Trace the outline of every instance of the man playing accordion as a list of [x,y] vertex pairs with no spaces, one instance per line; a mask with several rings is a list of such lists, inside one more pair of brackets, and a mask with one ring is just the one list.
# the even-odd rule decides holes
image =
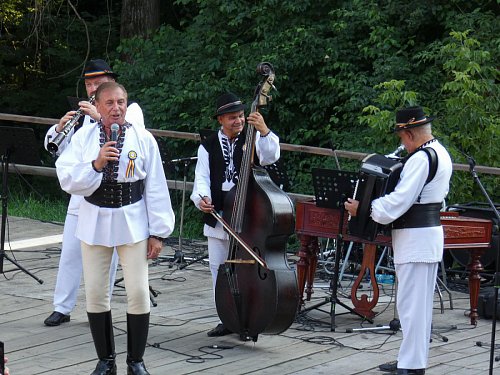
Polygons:
[[[434,118],[425,116],[422,107],[411,107],[400,110],[396,113],[396,125],[394,130],[409,154],[405,159],[400,178],[393,191],[371,202],[370,215],[375,222],[385,225],[391,224],[395,269],[398,281],[397,296],[397,307],[403,333],[403,337],[399,352],[397,364],[397,374],[424,374],[427,365],[430,339],[433,307],[433,297],[438,267],[443,254],[444,236],[439,213],[442,203],[448,192],[452,169],[452,162],[447,151],[432,134],[431,122]],[[349,198],[344,206],[351,216],[356,216],[359,202]]]

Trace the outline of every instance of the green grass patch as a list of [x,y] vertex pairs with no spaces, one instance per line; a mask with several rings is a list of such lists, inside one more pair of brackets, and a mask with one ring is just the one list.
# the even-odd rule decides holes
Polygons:
[[67,208],[67,201],[63,200],[53,200],[41,199],[32,195],[27,197],[21,196],[17,194],[14,194],[9,197],[8,206],[8,214],[12,216],[28,218],[42,221],[57,222],[63,223],[65,219]]
[[27,218],[44,221],[64,222],[69,200],[69,195],[62,191],[56,178],[50,177],[13,174],[10,174],[8,180],[7,209],[7,215]]

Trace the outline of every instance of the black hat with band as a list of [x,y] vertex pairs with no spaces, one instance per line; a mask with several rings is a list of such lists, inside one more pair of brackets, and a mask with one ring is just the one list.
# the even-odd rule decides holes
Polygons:
[[84,74],[82,78],[87,79],[92,78],[103,75],[109,75],[115,79],[119,76],[112,71],[110,67],[104,60],[100,59],[95,59],[93,60],[89,60],[84,69]]
[[398,131],[416,127],[426,124],[432,121],[435,117],[427,117],[424,113],[422,107],[414,106],[415,107],[410,107],[399,110],[396,114],[396,125],[393,131]]
[[227,113],[238,112],[245,109],[246,106],[243,104],[239,97],[237,97],[233,92],[227,92],[218,97],[216,103],[216,114],[212,117],[216,118],[220,115]]

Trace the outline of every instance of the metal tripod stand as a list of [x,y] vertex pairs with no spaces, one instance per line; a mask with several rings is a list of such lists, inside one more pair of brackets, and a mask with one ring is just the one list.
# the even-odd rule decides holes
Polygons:
[[184,167],[183,170],[183,185],[182,192],[181,211],[179,231],[178,245],[178,249],[175,250],[173,259],[171,260],[170,267],[174,264],[178,263],[178,267],[180,270],[182,266],[185,262],[184,260],[183,245],[183,241],[182,237],[183,233],[184,213],[187,182],[187,170],[189,165],[193,162],[197,160],[197,157],[190,157],[186,158],[174,159],[169,162],[173,164],[182,163]]
[[[36,146],[33,129],[6,127],[0,127],[0,153],[2,172],[2,189],[0,198],[2,202],[1,231],[0,258],[0,273],[4,272],[3,266],[5,258],[19,269],[33,278],[40,284],[43,284],[43,281],[23,267],[17,262],[9,257],[5,252],[5,235],[7,219],[8,197],[8,183],[9,163],[13,161],[22,164],[38,164],[39,160],[34,153]],[[16,152],[21,150],[22,147],[22,152]]]

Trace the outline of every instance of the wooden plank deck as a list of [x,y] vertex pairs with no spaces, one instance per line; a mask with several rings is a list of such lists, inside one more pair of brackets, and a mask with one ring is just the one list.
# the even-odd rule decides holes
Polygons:
[[[160,262],[150,265],[150,286],[159,293],[154,299],[157,305],[151,309],[151,322],[145,361],[152,374],[310,374],[383,374],[378,369],[379,364],[396,359],[401,333],[394,334],[390,331],[369,331],[346,333],[348,329],[387,325],[394,316],[392,292],[390,287],[385,286],[381,293],[374,325],[363,322],[354,314],[337,315],[335,332],[330,329],[329,303],[298,318],[291,328],[279,336],[260,335],[257,342],[241,342],[235,334],[215,339],[206,336],[206,332],[216,324],[217,319],[212,300],[211,280],[207,264],[201,261],[192,264],[182,270],[170,262],[175,251],[167,245]],[[63,227],[56,223],[45,223],[21,218],[9,217],[8,236],[14,250],[10,253],[8,241],[5,246],[8,255],[42,280],[41,284],[6,260],[4,265],[5,277],[0,278],[0,340],[4,341],[12,375],[46,374],[53,375],[89,374],[95,366],[96,357],[86,317],[83,287],[80,292],[77,306],[71,315],[71,322],[57,327],[45,327],[43,321],[53,309],[52,300],[59,257],[60,237]],[[446,336],[447,341],[434,334],[431,346],[429,367],[425,374],[475,375],[488,373],[490,351],[489,347],[475,345],[478,341],[487,344],[491,339],[491,320],[480,320],[476,327],[470,325],[465,313],[469,305],[468,294],[453,292],[455,310],[449,310],[449,304],[445,300],[445,310],[442,314],[437,293],[435,300],[434,326],[436,332]],[[119,283],[114,292],[112,301],[119,375],[125,374],[126,340],[126,300],[124,291]],[[184,255],[188,261],[202,254],[205,249],[204,242],[185,241]],[[312,299],[306,306],[311,306],[328,298],[327,283],[319,280]],[[350,292],[349,283],[345,280],[340,291]],[[350,300],[340,294],[342,303],[350,305]],[[337,314],[343,311],[342,306],[336,305]],[[500,374],[499,363],[495,361],[494,367]]]

